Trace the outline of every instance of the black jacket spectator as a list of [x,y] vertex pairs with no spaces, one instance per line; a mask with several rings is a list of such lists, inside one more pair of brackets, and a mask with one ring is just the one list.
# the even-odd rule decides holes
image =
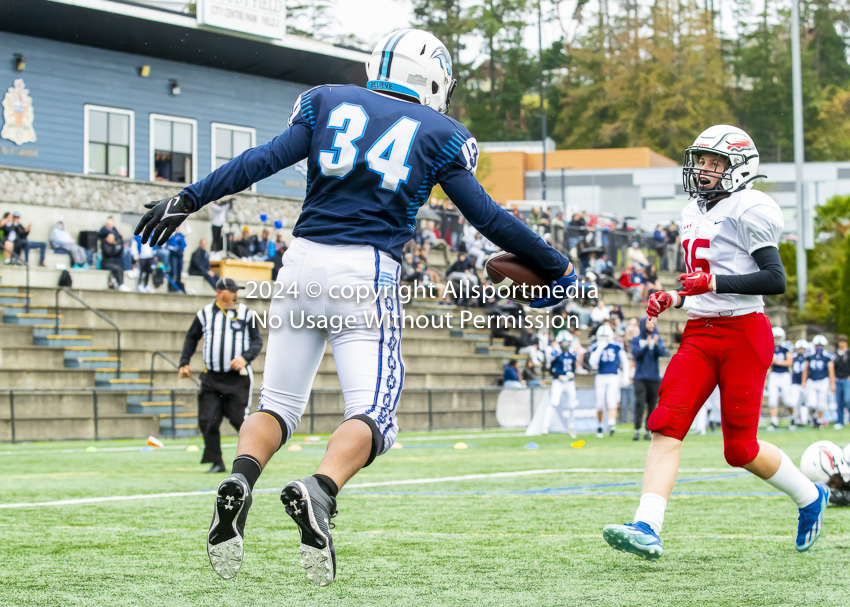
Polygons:
[[202,276],[209,282],[213,289],[215,289],[218,276],[211,272],[210,265],[209,254],[202,245],[206,242],[202,240],[201,244],[198,247],[192,254],[190,258],[190,264],[188,270],[188,274],[192,276]]
[[123,286],[123,280],[124,268],[122,260],[123,250],[123,245],[119,243],[112,233],[108,232],[106,238],[101,244],[102,257],[101,268],[109,271],[117,287]]

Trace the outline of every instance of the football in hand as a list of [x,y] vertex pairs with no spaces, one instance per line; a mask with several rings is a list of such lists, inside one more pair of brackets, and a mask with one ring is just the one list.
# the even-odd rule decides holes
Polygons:
[[550,287],[551,281],[545,278],[531,265],[514,254],[503,252],[493,256],[485,263],[485,269],[489,279],[497,289],[500,295],[518,303],[527,304],[534,300],[548,295],[548,290],[538,287]]

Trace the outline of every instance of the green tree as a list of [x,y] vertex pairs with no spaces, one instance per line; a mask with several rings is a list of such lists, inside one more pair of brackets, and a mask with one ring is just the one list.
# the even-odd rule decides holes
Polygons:
[[839,291],[836,304],[836,328],[839,333],[850,334],[850,239],[844,239],[844,255],[841,270],[841,279]]

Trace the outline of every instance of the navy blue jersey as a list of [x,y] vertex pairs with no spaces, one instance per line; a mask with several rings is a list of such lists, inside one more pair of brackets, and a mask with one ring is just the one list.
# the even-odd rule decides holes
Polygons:
[[834,361],[834,356],[831,352],[824,350],[810,354],[805,358],[808,363],[808,372],[807,379],[816,381],[828,378],[829,376],[828,364]]
[[568,373],[575,373],[576,369],[576,356],[574,352],[570,351],[566,352],[561,352],[552,362],[550,369],[551,375],[556,378],[567,374]]
[[614,340],[600,350],[598,341],[591,344],[591,366],[594,366],[595,359],[598,355],[598,374],[603,375],[616,375],[621,365],[626,367],[628,362],[625,352],[624,344],[618,340]]
[[211,201],[239,191],[305,158],[308,166],[306,198],[292,235],[317,242],[335,245],[370,245],[400,260],[404,244],[413,237],[417,210],[428,200],[433,187],[438,183],[471,225],[498,246],[531,262],[552,280],[564,274],[569,262],[517,219],[496,204],[474,178],[479,156],[478,144],[466,128],[458,122],[430,108],[393,98],[353,85],[322,85],[300,94],[289,118],[289,129],[265,145],[247,151],[183,191],[196,210]]
[[[781,345],[775,346],[774,353],[774,360],[787,361],[791,356],[791,352],[786,346],[779,344]],[[773,364],[771,371],[773,373],[788,373],[790,368],[789,367]]]
[[806,354],[796,354],[793,359],[793,363],[791,368],[792,376],[792,384],[801,385],[802,383],[802,375],[805,362],[807,358]]

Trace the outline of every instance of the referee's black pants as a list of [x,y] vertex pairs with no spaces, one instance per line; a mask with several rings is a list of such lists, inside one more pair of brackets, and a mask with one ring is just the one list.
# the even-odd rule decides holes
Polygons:
[[635,411],[634,424],[635,430],[640,430],[642,423],[644,408],[646,408],[646,425],[650,415],[655,408],[659,397],[660,381],[641,379],[634,379],[635,403]]
[[248,375],[241,375],[235,371],[223,373],[212,372],[207,370],[201,374],[201,384],[198,396],[198,425],[204,439],[205,446],[201,463],[223,464],[220,440],[220,426],[225,416],[235,429],[239,430],[248,412],[250,392],[250,379]]

